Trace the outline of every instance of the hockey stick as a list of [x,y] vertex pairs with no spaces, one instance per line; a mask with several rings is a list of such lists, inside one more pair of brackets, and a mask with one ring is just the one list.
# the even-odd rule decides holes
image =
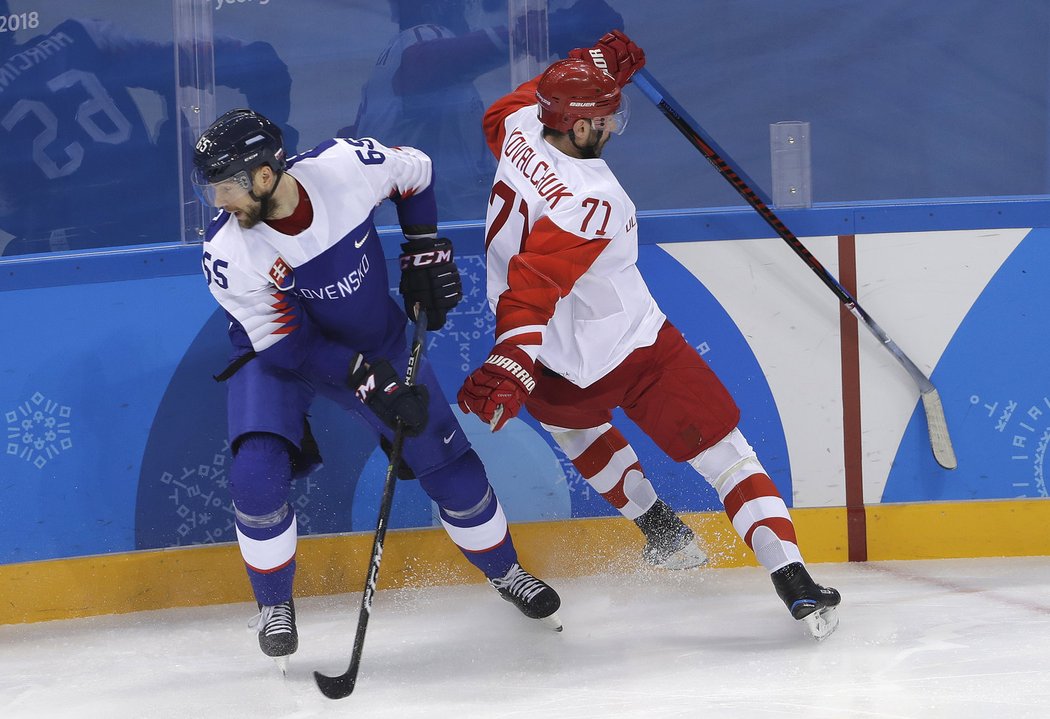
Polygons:
[[[316,671],[314,677],[321,692],[330,699],[340,699],[350,695],[354,689],[362,655],[365,636],[377,583],[384,542],[388,525],[405,436],[403,425],[399,422],[395,432],[384,483],[384,489],[379,510],[370,563],[362,598],[356,632],[348,669],[342,675],[328,676]],[[412,344],[404,384],[409,387],[414,384],[423,347],[427,324],[426,316],[416,303],[415,308],[416,319]]]
[[865,325],[906,370],[919,389],[927,420],[930,441],[934,456],[939,465],[947,469],[956,469],[957,463],[939,393],[930,380],[888,336],[847,290],[832,276],[773,212],[755,190],[756,185],[740,170],[730,165],[731,159],[700,127],[688,114],[655,80],[644,67],[633,76],[633,82],[648,98],[759,214],[813,271],[857,319]]

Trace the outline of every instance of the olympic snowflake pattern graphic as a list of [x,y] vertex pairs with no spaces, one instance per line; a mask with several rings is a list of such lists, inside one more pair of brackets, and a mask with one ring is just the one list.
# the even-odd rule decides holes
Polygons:
[[595,490],[592,487],[584,478],[560,446],[554,444],[552,447],[559,465],[563,473],[564,479],[559,481],[564,481],[570,493],[580,492],[581,496],[583,500],[590,500],[592,494]]
[[[168,488],[167,499],[177,518],[173,536],[166,541],[165,546],[172,547],[235,541],[234,507],[228,491],[229,480],[227,470],[232,461],[229,442],[224,440],[222,449],[214,453],[208,461],[195,466],[183,466],[178,471],[163,471],[158,480]],[[310,534],[310,493],[316,487],[313,478],[298,479],[294,484],[296,491],[289,500],[296,511],[296,520],[300,534]]]
[[1026,402],[1009,399],[1003,403],[998,400],[984,399],[976,393],[970,396],[970,405],[983,408],[994,431],[1008,438],[1008,451],[1010,461],[1018,463],[1010,487],[1014,497],[1048,497],[1048,489],[1044,469],[1044,462],[1050,441],[1050,397],[1044,396],[1038,400]]
[[449,313],[445,327],[438,331],[430,333],[430,347],[435,347],[443,340],[455,345],[459,371],[465,374],[474,369],[475,361],[470,357],[471,347],[486,347],[494,336],[495,318],[489,307],[487,298],[484,292],[485,260],[483,256],[471,255],[456,259],[460,270],[464,297],[458,306]]
[[[448,352],[455,357],[455,366],[459,373],[467,374],[483,360],[485,356],[471,357],[472,351],[476,354],[483,349],[487,349],[494,336],[496,318],[490,309],[484,290],[486,270],[484,255],[465,255],[456,257],[455,261],[461,277],[463,298],[455,308],[448,312],[445,325],[441,329],[427,332],[426,352],[432,356],[437,352]],[[394,286],[389,289],[393,297],[398,298],[398,288]]]
[[71,408],[49,399],[39,392],[35,392],[30,399],[24,402],[15,409],[5,413],[8,439],[6,453],[21,458],[40,469],[62,452],[73,447],[71,435]]

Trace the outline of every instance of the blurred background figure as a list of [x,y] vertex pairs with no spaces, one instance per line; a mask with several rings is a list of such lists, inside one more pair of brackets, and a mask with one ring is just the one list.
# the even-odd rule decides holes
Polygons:
[[[391,17],[400,30],[377,59],[372,75],[364,86],[354,123],[337,131],[339,136],[383,138],[387,143],[415,146],[431,156],[438,171],[437,195],[439,218],[443,221],[483,218],[494,164],[481,132],[481,120],[486,104],[474,83],[480,76],[508,64],[510,32],[524,32],[521,20],[508,29],[506,0],[389,0]],[[588,45],[610,28],[623,28],[623,17],[603,0],[579,0],[567,7],[551,11],[547,18],[550,54],[564,56],[571,48]],[[377,224],[394,224],[396,219],[386,204],[377,213]],[[548,58],[536,58],[543,64]]]
[[[0,256],[178,241],[180,232],[173,44],[134,37],[110,21],[65,17],[48,29],[41,11],[13,14],[25,20],[26,41],[18,43],[13,32],[0,33],[0,143],[5,167],[0,176]],[[297,141],[297,132],[288,126],[291,79],[285,64],[268,43],[216,38],[216,82],[238,90],[282,127],[292,149]],[[9,0],[0,0],[0,15],[9,15]]]

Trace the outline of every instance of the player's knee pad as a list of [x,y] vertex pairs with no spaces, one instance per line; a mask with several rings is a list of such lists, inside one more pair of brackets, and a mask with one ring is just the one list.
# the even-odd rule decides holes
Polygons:
[[484,466],[475,451],[471,449],[449,464],[419,477],[420,485],[438,507],[440,520],[453,541],[464,550],[471,552],[485,551],[503,542],[507,535],[508,530],[506,517],[487,478]]
[[234,501],[234,512],[237,525],[254,534],[266,534],[273,530],[289,523],[289,515],[294,513],[290,504],[286,502],[272,512],[260,515],[246,513]]
[[230,491],[235,505],[247,516],[268,516],[286,504],[292,478],[291,445],[280,436],[268,433],[251,433],[243,436],[237,441],[229,477]]
[[239,438],[235,448],[234,460],[230,473],[230,484],[234,507],[236,535],[241,554],[247,566],[253,571],[269,574],[289,565],[294,559],[297,542],[297,526],[294,512],[287,500],[292,478],[291,445],[280,436],[267,433],[251,433]]
[[724,501],[726,494],[742,479],[755,474],[766,474],[752,447],[737,428],[734,428],[727,436],[714,445],[688,461],[690,465],[708,481],[719,495],[720,500]]
[[443,518],[447,518],[457,524],[466,526],[483,523],[493,516],[498,503],[493,489],[489,485],[482,497],[472,505],[457,509],[439,504],[439,509]]
[[490,489],[488,478],[483,464],[474,449],[470,449],[449,463],[418,477],[419,484],[426,494],[440,507],[463,512],[476,505]]

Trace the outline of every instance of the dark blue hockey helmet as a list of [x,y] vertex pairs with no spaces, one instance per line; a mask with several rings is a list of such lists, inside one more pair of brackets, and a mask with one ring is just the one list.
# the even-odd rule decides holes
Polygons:
[[264,116],[249,109],[235,109],[227,112],[214,121],[196,142],[193,159],[194,169],[192,180],[200,196],[210,205],[222,205],[220,198],[231,190],[249,192],[252,186],[251,171],[265,164],[279,175],[286,167],[282,134],[278,126]]
[[282,134],[278,126],[260,114],[248,109],[235,109],[227,112],[214,121],[200,137],[195,145],[193,161],[195,167],[194,180],[200,184],[217,182],[232,177],[242,170],[249,171],[264,164],[269,166],[276,172],[282,172],[286,166]]

